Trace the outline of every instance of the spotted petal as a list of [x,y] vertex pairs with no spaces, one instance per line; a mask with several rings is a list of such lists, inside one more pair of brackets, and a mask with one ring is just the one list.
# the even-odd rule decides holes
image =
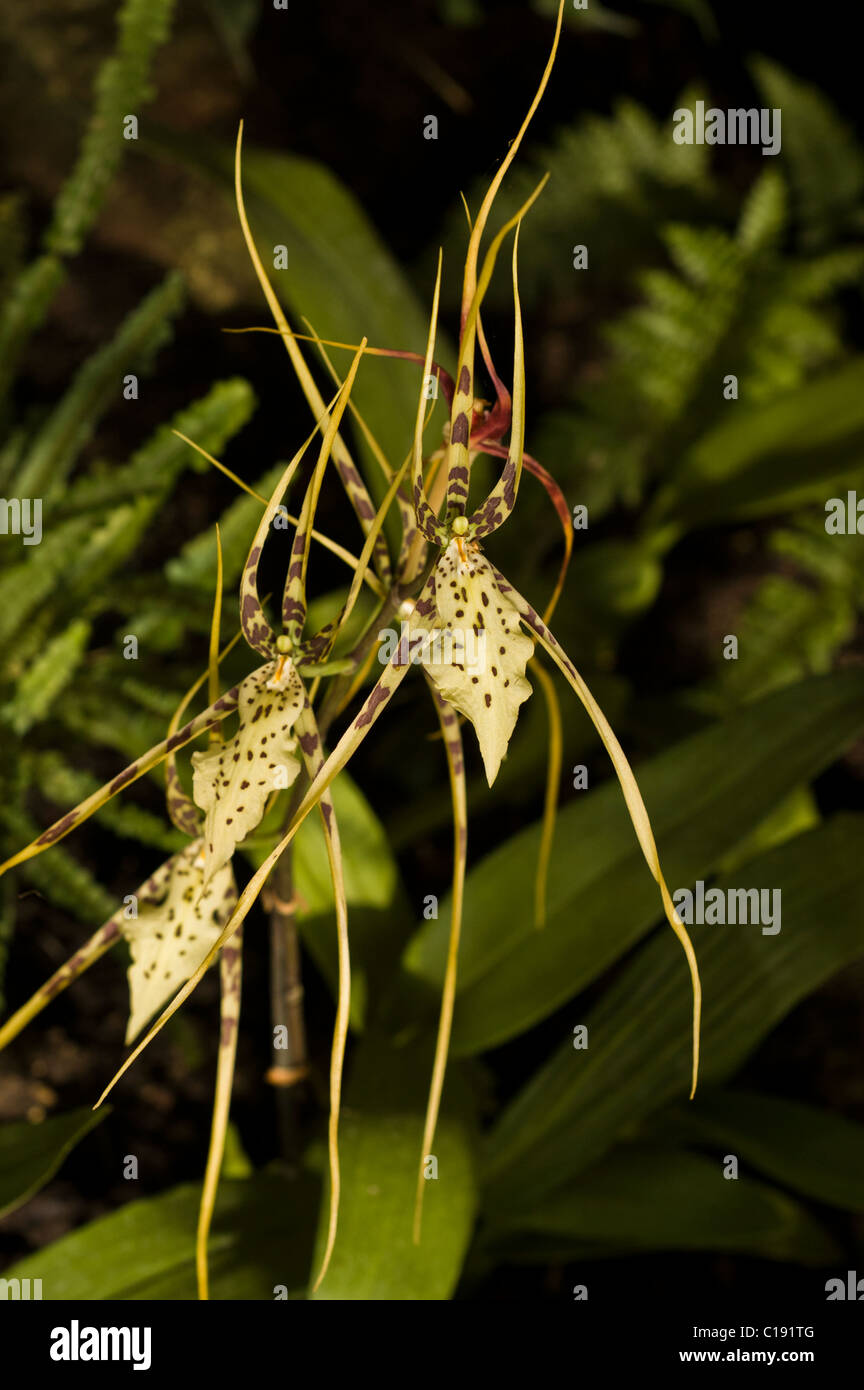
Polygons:
[[205,883],[231,858],[237,845],[260,823],[270,793],[293,784],[301,765],[293,753],[297,742],[291,731],[304,702],[303,686],[293,665],[283,658],[279,663],[268,663],[247,677],[240,685],[238,700],[239,724],[234,737],[206,752],[193,753],[193,800],[205,813]]
[[226,865],[204,885],[203,839],[198,838],[171,859],[138,893],[138,917],[120,920],[120,930],[130,946],[132,961],[128,974],[130,993],[130,1015],[126,1035],[127,1044],[134,1040],[145,1024],[196,970],[220,934],[236,903],[237,895],[232,866]]
[[442,698],[467,717],[475,727],[489,784],[493,785],[513,731],[521,704],[530,696],[532,687],[525,677],[525,666],[533,654],[534,642],[522,631],[518,610],[500,590],[491,565],[477,547],[454,540],[450,542],[435,571],[436,612],[439,635],[427,642],[421,662]]

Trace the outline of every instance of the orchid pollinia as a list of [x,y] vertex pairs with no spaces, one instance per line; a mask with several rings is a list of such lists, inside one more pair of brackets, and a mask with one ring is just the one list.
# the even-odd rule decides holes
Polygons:
[[[463,283],[460,338],[455,378],[434,361],[442,267],[439,259],[425,355],[358,345],[344,382],[340,382],[325,349],[349,347],[309,334],[339,387],[326,405],[256,249],[245,210],[241,181],[242,125],[236,151],[236,199],[246,246],[275,323],[283,341],[315,419],[315,428],[288,465],[263,510],[240,581],[240,632],[260,662],[234,689],[218,694],[221,552],[208,669],[187,695],[162,741],[1,866],[0,873],[52,846],[137,778],[165,761],[168,812],[190,841],[137,890],[138,916],[119,911],[0,1030],[0,1047],[122,935],[131,949],[129,1043],[158,1014],[98,1103],[190,994],[218,957],[221,971],[221,1026],[213,1122],[198,1228],[197,1267],[200,1296],[208,1297],[207,1240],[225,1143],[239,1014],[242,923],[309,812],[321,815],[334,892],[339,953],[339,986],[331,1063],[329,1141],[330,1199],[327,1235],[316,1287],[324,1277],[336,1240],[340,1186],[338,1120],[350,1001],[348,921],[338,828],[330,788],[414,664],[421,665],[433,698],[448,761],[454,821],[454,864],[450,940],[427,1112],[419,1157],[413,1236],[420,1238],[425,1159],[433,1143],[443,1087],[454,1002],[467,848],[467,807],[461,721],[473,724],[489,785],[493,785],[523,704],[533,692],[525,671],[530,660],[548,697],[552,684],[533,658],[537,643],[579,696],[613,761],[644,857],[659,887],[665,915],[685,949],[693,986],[693,1091],[698,1069],[700,986],[693,947],[667,890],[645,806],[628,762],[604,714],[542,617],[484,554],[483,543],[511,516],[525,467],[542,481],[565,527],[565,562],[546,618],[557,601],[572,539],[568,508],[554,480],[525,450],[525,371],[517,270],[519,224],[543,185],[493,238],[480,263],[480,247],[495,197],[549,81],[561,31],[562,1],[551,54],[532,104],[471,226]],[[391,468],[350,396],[364,354],[407,359],[424,366],[412,446],[400,468]],[[257,585],[262,547],[285,511],[281,500],[317,434],[321,439],[291,543],[278,633],[267,616]],[[512,398],[492,363],[479,314],[499,250],[513,229],[512,270],[515,316]],[[312,539],[338,553],[355,571],[339,615],[311,637],[306,634],[308,564]],[[313,530],[319,494],[331,459],[365,536],[356,558]],[[258,826],[272,801],[293,784],[295,792],[278,842],[238,896],[232,867],[235,851]],[[380,625],[398,616],[403,633],[382,672],[329,754],[324,751],[328,727],[368,681]],[[385,476],[386,492],[377,511],[339,428],[348,410]],[[334,663],[330,657],[365,583],[378,598],[378,612],[350,656]],[[425,384],[436,376],[450,411],[441,446],[423,453],[430,406]],[[504,460],[499,479],[483,502],[469,507],[472,463],[482,453]],[[176,764],[178,752],[206,732],[210,747],[192,753],[192,797],[184,790]],[[384,538],[383,523],[394,505],[402,522],[402,544],[394,565]],[[475,392],[475,357],[478,346],[497,399],[488,409]],[[179,719],[206,680],[211,694],[207,709],[181,726]],[[237,714],[236,730],[223,739],[222,721]],[[430,655],[433,639],[448,636],[445,647]],[[482,639],[479,660],[467,637]],[[324,681],[327,694],[314,704]]]

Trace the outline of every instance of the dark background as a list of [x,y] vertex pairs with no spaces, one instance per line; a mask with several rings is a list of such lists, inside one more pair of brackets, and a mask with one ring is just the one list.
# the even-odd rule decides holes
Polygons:
[[[165,128],[233,140],[240,115],[250,142],[319,159],[360,198],[379,231],[425,294],[429,247],[463,188],[497,168],[548,53],[551,20],[525,4],[482,4],[482,23],[463,28],[443,23],[439,5],[395,0],[291,4],[287,14],[263,5],[248,42],[248,64],[225,49],[206,5],[187,2],[157,64],[158,96],[148,115]],[[64,288],[50,326],[28,356],[18,396],[24,407],[52,400],[73,371],[173,261],[179,239],[208,227],[192,302],[132,422],[117,411],[92,447],[118,458],[217,376],[246,375],[261,400],[243,446],[265,464],[283,455],[303,410],[275,353],[261,352],[261,340],[221,335],[220,327],[265,321],[241,257],[240,237],[166,166],[137,154],[126,163],[96,229]],[[557,69],[533,126],[529,144],[541,145],[582,111],[610,112],[614,98],[627,94],[664,117],[687,82],[700,78],[719,107],[755,104],[745,59],[760,52],[821,87],[861,134],[860,53],[849,9],[724,1],[715,7],[720,39],[708,43],[688,15],[650,4],[615,5],[642,25],[635,37],[565,28]],[[115,1178],[117,1143],[140,1156],[140,1195],[200,1175],[206,1150],[210,1102],[209,1032],[216,987],[207,979],[194,997],[172,1042],[161,1039],[136,1065],[136,1083],[117,1090],[114,1116],[75,1150],[58,1179],[0,1226],[2,1264],[129,1198],[128,1186]],[[0,32],[6,76],[0,100],[4,188],[24,189],[35,242],[75,152],[88,110],[93,76],[114,38],[111,4],[1,1]],[[0,1064],[0,1120],[93,1102],[122,1034],[126,984],[120,967],[105,961],[52,1006],[42,1029],[26,1034]],[[630,634],[621,661],[638,697],[697,680],[748,579],[729,532],[719,528],[675,550],[658,603]],[[798,1007],[747,1066],[745,1083],[832,1107],[864,1121],[864,990],[854,972]],[[266,963],[249,953],[234,1115],[252,1160],[264,1163],[276,1150],[275,1120],[261,1077],[268,1064]],[[682,1255],[611,1261],[591,1269],[592,1289],[639,1287],[643,1301],[687,1269],[704,1289],[755,1297],[765,1279],[765,1264],[739,1257]],[[572,331],[573,347],[562,363],[550,350],[551,306],[540,306],[528,331],[528,375],[536,408],[552,407],[566,395],[570,371],[587,372],[598,349],[589,325],[555,307],[554,334]],[[7,980],[10,999],[21,1000],[74,948],[80,929],[32,899],[24,904]],[[232,485],[212,475],[184,481],[165,521],[147,540],[142,563],[159,564],[233,498]],[[565,1268],[504,1270],[465,1292],[489,1298],[559,1298],[573,1281]],[[561,1033],[553,1019],[492,1059],[502,1097],[517,1087]],[[449,833],[422,836],[403,853],[405,875],[444,892],[449,872]],[[105,863],[117,844],[90,828],[79,849],[109,885],[137,876],[136,858]],[[387,741],[361,756],[358,777],[384,816],[400,783],[387,787]],[[818,788],[825,809],[862,805],[855,751]],[[329,1046],[323,988],[310,965],[306,977],[314,1059],[323,1075]],[[538,813],[534,803],[482,823],[472,841],[476,855]],[[759,152],[721,148],[716,155],[743,190],[758,171]],[[770,1267],[773,1291],[795,1293],[813,1274],[780,1264]],[[439,141],[421,140],[423,117],[439,114]],[[632,302],[632,286],[611,291],[606,310]],[[821,1216],[843,1239],[843,1219],[824,1211]],[[300,1108],[299,1123],[311,1126],[313,1105]],[[860,345],[864,331],[853,313],[852,330]],[[672,666],[660,675],[658,651]]]

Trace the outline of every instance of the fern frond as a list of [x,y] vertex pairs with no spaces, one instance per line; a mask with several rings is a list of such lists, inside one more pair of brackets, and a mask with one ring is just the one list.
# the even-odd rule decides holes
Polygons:
[[94,107],[75,167],[62,188],[55,203],[53,217],[45,237],[46,250],[59,255],[74,255],[80,250],[85,236],[98,214],[106,193],[129,142],[124,137],[124,117],[138,114],[154,93],[149,79],[154,54],[167,37],[173,17],[174,0],[125,0],[118,16],[118,40],[114,54],[103,64],[96,79]]

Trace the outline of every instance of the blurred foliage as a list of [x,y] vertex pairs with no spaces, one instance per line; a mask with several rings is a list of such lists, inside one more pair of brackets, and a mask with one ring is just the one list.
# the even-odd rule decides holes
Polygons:
[[[638,736],[641,715],[620,668],[626,638],[651,616],[676,548],[716,528],[739,529],[759,552],[759,571],[729,620],[740,654],[676,693],[653,735],[662,745],[639,771],[672,884],[707,880],[783,890],[783,931],[766,937],[753,927],[695,929],[704,987],[703,1091],[685,1108],[689,1000],[684,969],[665,933],[615,784],[578,794],[560,812],[550,870],[548,925],[535,930],[531,899],[540,823],[511,834],[471,867],[444,1120],[422,1251],[410,1245],[410,1197],[450,909],[416,926],[393,850],[448,821],[445,792],[429,793],[424,749],[406,759],[404,727],[380,736],[404,795],[384,825],[349,779],[337,783],[357,980],[352,1022],[356,1035],[344,1134],[344,1218],[325,1295],[340,1298],[447,1298],[501,1262],[558,1262],[656,1249],[717,1250],[820,1265],[838,1258],[838,1243],[812,1202],[855,1213],[864,1210],[864,1127],[811,1107],[735,1089],[735,1074],[795,1005],[863,953],[857,873],[864,817],[819,814],[811,786],[864,732],[864,674],[834,669],[858,630],[864,587],[864,538],[826,534],[825,500],[864,486],[864,358],[854,350],[849,306],[861,304],[864,153],[823,94],[762,58],[751,69],[766,103],[783,107],[783,153],[741,193],[704,146],[675,146],[669,124],[627,99],[608,116],[584,115],[526,158],[503,188],[495,215],[503,224],[548,169],[552,177],[520,236],[520,287],[528,321],[541,328],[561,297],[601,345],[556,408],[529,420],[528,446],[587,513],[558,620],[559,635]],[[172,274],[129,316],[47,412],[14,412],[14,374],[96,212],[121,151],[117,111],[146,96],[151,54],[167,32],[172,6],[126,0],[117,52],[100,76],[92,124],[37,258],[25,265],[26,229],[15,197],[0,201],[0,381],[10,396],[0,478],[6,496],[43,497],[45,540],[29,549],[6,537],[0,555],[0,712],[5,748],[0,824],[8,851],[35,833],[38,800],[65,810],[96,785],[89,757],[103,745],[132,756],[157,739],[205,651],[216,550],[212,529],[190,539],[158,574],[139,563],[138,550],[194,456],[165,426],[126,461],[96,457],[91,443],[126,374],[150,371],[184,306],[183,284]],[[322,334],[408,349],[422,345],[429,261],[409,280],[348,190],[314,161],[249,148],[245,163],[250,221],[264,244],[290,245],[283,297]],[[185,1186],[111,1213],[5,1273],[44,1278],[53,1298],[192,1298],[192,1247],[198,1191]],[[323,1162],[314,1144],[293,1181],[266,1170],[221,1186],[213,1297],[307,1297]],[[331,989],[336,963],[323,839],[311,819],[297,841],[295,864],[303,941]],[[58,847],[18,872],[51,902],[94,924],[114,908],[110,893],[72,853]],[[405,363],[373,363],[357,398],[393,462],[405,453],[415,382]],[[244,427],[256,404],[246,381],[218,382],[172,422],[215,454]],[[546,730],[540,714],[528,711],[486,817],[527,805],[543,786]],[[23,1180],[0,1187],[9,1204],[49,1178],[83,1127],[75,1111],[30,1155],[29,1135],[0,1130],[0,1147],[28,1158]],[[526,483],[513,579],[530,594],[547,583],[556,535]],[[150,149],[204,172],[230,200],[230,149],[162,131]],[[175,835],[142,806],[109,804],[99,814],[108,832],[143,845],[176,848]],[[492,1099],[496,1047],[530,1038],[547,1059],[500,1104]],[[241,496],[221,516],[226,591],[234,588],[259,503]],[[235,63],[246,66],[255,6],[207,5]],[[121,651],[128,632],[159,653],[157,669],[133,678]],[[441,0],[446,24],[473,26],[483,12],[472,0]],[[723,1155],[731,1149],[750,1169],[717,1200]],[[708,4],[676,0],[709,39],[717,30]],[[580,725],[566,731],[571,763],[592,752],[591,735]],[[592,5],[586,21],[633,32],[612,6]],[[464,244],[464,212],[455,208],[442,230],[446,248]],[[248,857],[261,863],[277,831],[266,822]],[[590,274],[571,269],[573,244],[589,247]],[[15,905],[6,885],[2,942]],[[572,1032],[584,1022],[590,1045],[576,1049]],[[267,495],[279,466],[253,484]],[[694,87],[675,106],[707,97]]]

